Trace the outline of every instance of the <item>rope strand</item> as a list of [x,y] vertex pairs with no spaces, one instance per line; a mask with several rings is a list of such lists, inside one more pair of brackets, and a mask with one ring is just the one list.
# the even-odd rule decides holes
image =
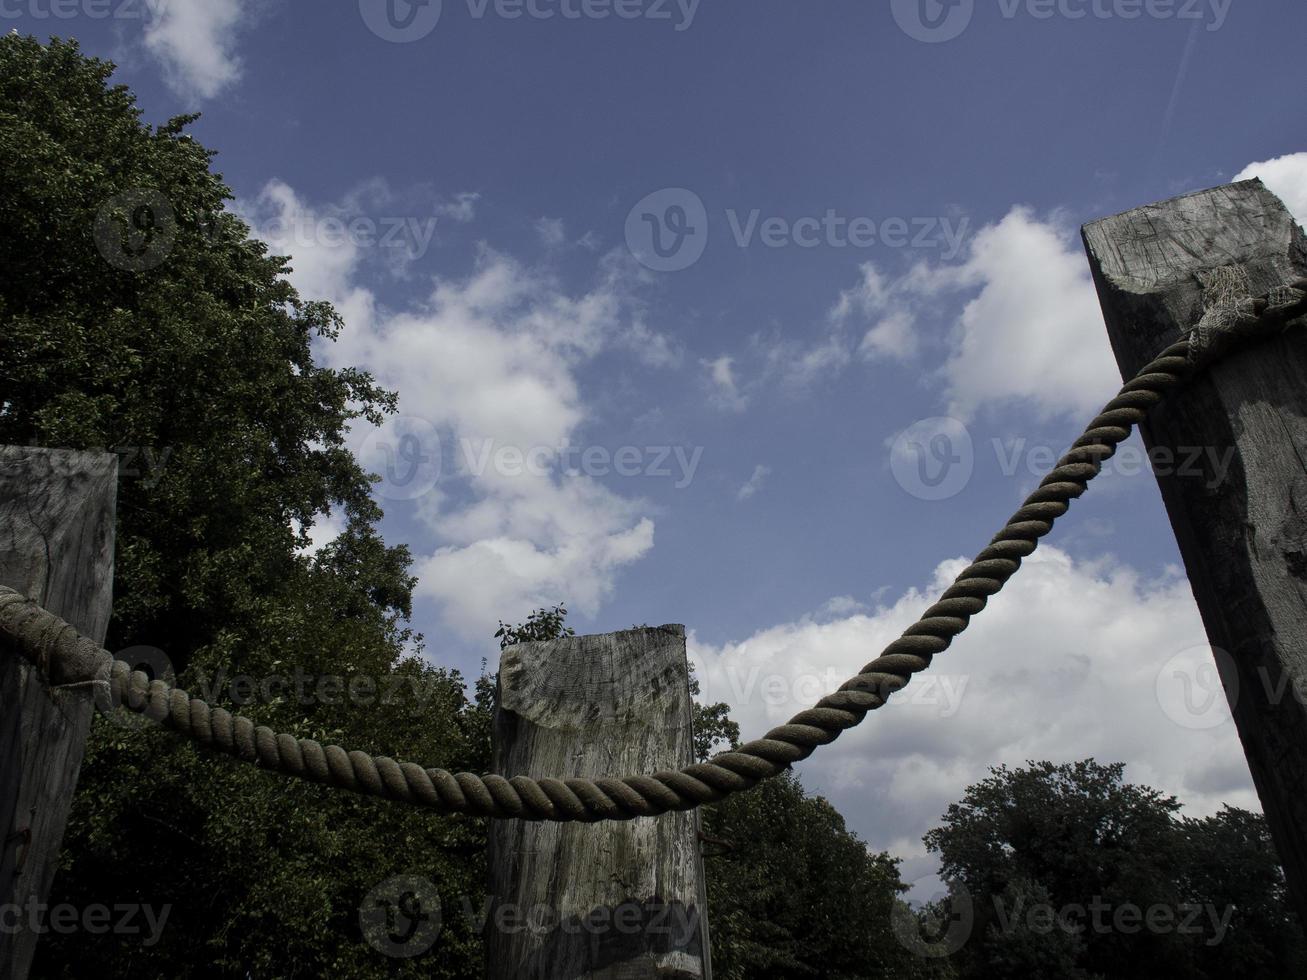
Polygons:
[[424,806],[443,813],[562,822],[620,820],[691,809],[749,789],[803,759],[857,725],[942,653],[1014,574],[1132,431],[1172,390],[1241,343],[1282,330],[1307,311],[1307,282],[1304,278],[1256,300],[1220,295],[1195,329],[1140,370],[1104,408],[995,537],[921,618],[836,691],[756,740],[679,771],[601,779],[482,776],[431,769],[276,732],[133,670],[33,601],[0,586],[0,636],[55,686],[87,685],[209,749],[273,771],[367,795]]

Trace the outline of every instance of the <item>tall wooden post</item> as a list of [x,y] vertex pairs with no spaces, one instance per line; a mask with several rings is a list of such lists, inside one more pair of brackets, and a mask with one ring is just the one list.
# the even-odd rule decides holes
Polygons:
[[[488,976],[493,980],[638,980],[644,978],[711,979],[705,893],[697,810],[622,822],[563,824],[512,820],[492,821],[490,833],[491,912],[486,925]],[[665,626],[508,647],[500,661],[494,771],[503,775],[602,777],[678,769],[693,762],[692,721],[684,627]]]
[[[26,978],[39,937],[27,928],[30,903],[45,904],[51,886],[93,710],[93,693],[87,689],[51,690],[37,677],[35,669],[21,663],[0,643],[0,845],[0,914],[0,966],[0,977]],[[99,643],[103,644],[111,611],[118,461],[115,455],[0,446],[0,584],[22,592]],[[22,910],[15,927],[14,906]]]
[[[1211,645],[1229,654],[1235,668],[1221,672],[1237,729],[1302,922],[1307,923],[1307,451],[1307,338],[1300,329],[1233,354],[1152,411],[1142,433],[1148,447],[1170,450],[1177,461],[1190,459],[1195,449],[1215,450],[1198,458],[1201,475],[1159,473],[1158,481]],[[1092,223],[1083,233],[1113,348],[1123,376],[1128,377],[1193,326],[1214,298],[1204,284],[1218,268],[1224,283],[1246,277],[1248,295],[1255,297],[1307,275],[1307,239],[1281,202],[1256,180],[1189,195]],[[1223,460],[1229,450],[1231,463],[1223,480],[1211,460]]]

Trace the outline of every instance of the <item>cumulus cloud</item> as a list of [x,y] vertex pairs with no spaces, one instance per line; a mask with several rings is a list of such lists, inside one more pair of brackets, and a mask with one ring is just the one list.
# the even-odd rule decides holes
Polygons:
[[440,230],[445,222],[464,223],[473,219],[479,194],[467,192],[448,197],[420,190],[397,193],[385,179],[375,178],[362,183],[336,201],[309,208],[289,185],[278,179],[269,180],[253,199],[236,202],[234,209],[277,253],[292,257],[295,269],[294,282],[306,297],[332,296],[339,300],[342,284],[349,278],[359,279],[366,265],[369,273],[378,268],[396,278],[408,278],[413,268],[441,239]]
[[246,0],[169,0],[165,3],[149,3],[151,18],[144,30],[144,47],[163,69],[165,81],[178,95],[195,100],[211,99],[240,79],[242,68],[236,48],[238,34],[252,16],[253,8]]
[[[1080,418],[1098,409],[1119,387],[1120,381],[1081,243],[1062,216],[1040,217],[1027,207],[1015,207],[1001,220],[978,231],[960,262],[936,264],[919,263],[901,277],[889,278],[871,262],[861,268],[858,282],[841,293],[830,314],[834,324],[846,324],[860,320],[870,325],[857,350],[868,360],[907,360],[919,352],[923,323],[947,323],[944,338],[950,349],[938,371],[949,414],[965,420],[986,409],[1007,406],[1030,410],[1043,420],[1065,415]],[[1301,222],[1307,221],[1307,153],[1296,153],[1248,166],[1235,179],[1261,178]]]
[[[861,283],[841,296],[835,312],[846,316],[855,311],[886,318],[864,340],[864,354],[898,357],[896,345],[913,332],[913,312],[922,302],[936,302],[952,294],[970,295],[948,334],[951,351],[941,368],[949,414],[966,419],[987,408],[1008,405],[1031,409],[1044,419],[1067,414],[1080,418],[1098,409],[1119,388],[1121,378],[1110,350],[1096,294],[1079,239],[1058,215],[1044,220],[1025,207],[1014,208],[1000,221],[977,232],[963,261],[954,265],[918,266],[900,280],[889,282],[873,268],[864,268]],[[1307,153],[1298,153],[1250,165],[1236,179],[1259,176],[1301,222],[1307,221]]]
[[1067,413],[1080,416],[1099,408],[1120,387],[1120,376],[1110,350],[1100,308],[1081,247],[1071,235],[1019,207],[995,225],[983,229],[974,239],[968,260],[956,273],[963,283],[979,285],[981,292],[964,307],[952,337],[953,352],[943,367],[951,403],[951,413],[967,418],[983,405],[1017,401],[1030,405],[1045,418]]
[[[617,256],[600,260],[594,287],[575,295],[550,275],[483,246],[474,270],[466,276],[438,280],[422,304],[392,312],[360,281],[365,247],[357,241],[310,236],[308,240],[284,240],[284,228],[312,226],[332,207],[312,208],[286,184],[274,181],[242,211],[258,235],[292,257],[292,280],[304,295],[333,301],[347,324],[338,341],[319,353],[332,366],[356,365],[371,371],[381,385],[399,392],[403,432],[414,434],[424,459],[435,456],[442,462],[439,485],[422,486],[422,493],[395,492],[399,499],[417,500],[415,514],[435,536],[435,545],[415,561],[418,596],[436,602],[446,623],[467,636],[476,636],[499,617],[524,616],[531,608],[566,598],[580,613],[593,615],[612,590],[617,572],[652,549],[655,526],[643,501],[624,498],[566,464],[558,450],[572,446],[589,415],[577,371],[606,348],[630,346],[633,335],[657,348],[656,337],[638,318],[625,265]],[[382,451],[397,438],[377,442],[370,431],[359,431],[353,439],[366,467],[384,475],[390,461]]]
[[932,264],[921,261],[900,277],[890,278],[872,262],[862,265],[857,283],[840,294],[829,315],[839,329],[858,321],[868,326],[856,350],[865,360],[906,360],[944,348],[948,350],[933,376],[940,383],[949,414],[965,420],[985,409],[1009,405],[1031,410],[1042,419],[1068,414],[1079,417],[1100,407],[1119,387],[1120,381],[1082,248],[1069,227],[1056,218],[1042,219],[1025,207],[1014,208],[1001,220],[976,232],[961,262]]
[[1307,152],[1301,152],[1251,164],[1235,177],[1236,182],[1259,176],[1267,187],[1281,199],[1300,224],[1307,225]]
[[[884,707],[797,767],[808,788],[831,798],[873,846],[923,860],[919,837],[993,764],[1021,765],[1029,759],[1126,761],[1128,778],[1176,795],[1196,814],[1214,812],[1222,802],[1260,809],[1189,587],[1177,569],[1153,581],[1111,561],[1081,562],[1048,545],[1032,557],[956,643]],[[832,601],[816,616],[763,629],[743,640],[713,647],[690,636],[690,654],[698,669],[705,699],[728,702],[745,738],[759,737],[858,672],[922,613],[967,563],[960,558],[939,564],[932,582],[866,613],[850,597]]]
[[1078,418],[1099,408],[1121,384],[1081,245],[1073,231],[1059,216],[1040,218],[1027,208],[1015,207],[1001,220],[975,233],[960,261],[920,262],[893,278],[873,262],[863,263],[852,286],[842,290],[827,315],[825,328],[815,342],[753,338],[753,347],[763,352],[759,378],[795,388],[820,383],[855,361],[909,363],[935,357],[937,366],[924,376],[938,385],[948,414],[967,421],[983,410],[1009,406],[1032,412],[1043,421],[1067,414]]

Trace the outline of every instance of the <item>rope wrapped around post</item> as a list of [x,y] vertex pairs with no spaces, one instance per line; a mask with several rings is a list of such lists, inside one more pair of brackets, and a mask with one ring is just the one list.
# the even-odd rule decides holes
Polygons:
[[1307,280],[1296,281],[1255,300],[1246,296],[1246,278],[1232,270],[1207,283],[1203,321],[1183,339],[1167,347],[1112,399],[988,545],[914,625],[836,691],[759,739],[678,771],[590,780],[450,773],[278,733],[135,671],[21,594],[0,586],[0,641],[36,667],[52,686],[93,685],[97,696],[148,716],[200,745],[277,772],[363,794],[425,806],[439,812],[558,822],[620,820],[690,809],[748,789],[786,769],[855,726],[943,652],[1016,571],[1131,432],[1170,391],[1243,343],[1282,331],[1307,312]]

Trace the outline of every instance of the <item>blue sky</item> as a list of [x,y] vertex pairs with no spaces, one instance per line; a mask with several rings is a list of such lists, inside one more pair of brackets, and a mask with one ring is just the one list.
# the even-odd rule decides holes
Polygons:
[[[797,712],[876,655],[984,544],[1118,383],[1076,231],[1083,221],[1257,173],[1304,219],[1307,187],[1301,71],[1307,7],[1292,0],[932,0],[712,3],[451,0],[416,8],[400,0],[319,4],[238,0],[69,0],[57,18],[48,0],[5,0],[0,24],[28,33],[77,37],[89,53],[114,59],[151,122],[198,108],[194,134],[211,148],[253,230],[292,258],[302,294],[335,301],[347,324],[339,343],[319,348],[324,363],[363,366],[400,393],[402,417],[380,432],[356,432],[355,447],[380,473],[388,445],[397,467],[378,487],[388,541],[411,544],[419,577],[414,620],[434,661],[476,673],[498,619],[517,620],[539,604],[567,599],[582,633],[681,621],[708,697],[730,701],[748,736]],[[1220,703],[1185,702],[1181,688],[1220,693],[1152,474],[1124,462],[1095,486],[954,649],[889,707],[799,767],[807,786],[832,798],[867,841],[905,857],[908,878],[933,870],[918,838],[988,765],[1037,758],[1125,760],[1131,777],[1176,794],[1196,813],[1257,803],[1233,726]],[[319,543],[337,531],[330,516],[313,529]]]

